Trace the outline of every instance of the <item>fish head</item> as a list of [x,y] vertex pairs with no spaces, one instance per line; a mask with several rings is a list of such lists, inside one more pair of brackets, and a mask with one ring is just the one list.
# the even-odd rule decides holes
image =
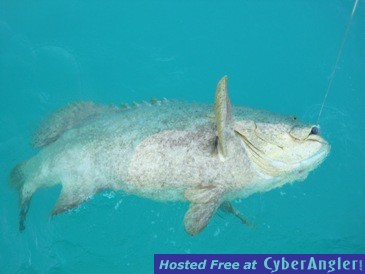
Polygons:
[[318,125],[312,125],[300,122],[294,117],[285,117],[269,113],[260,113],[256,115],[258,119],[254,116],[250,119],[236,120],[234,124],[234,130],[237,136],[241,139],[241,143],[258,171],[268,176],[280,178],[287,181],[304,180],[307,176],[309,172],[319,166],[330,152],[330,145],[320,134],[320,129]]

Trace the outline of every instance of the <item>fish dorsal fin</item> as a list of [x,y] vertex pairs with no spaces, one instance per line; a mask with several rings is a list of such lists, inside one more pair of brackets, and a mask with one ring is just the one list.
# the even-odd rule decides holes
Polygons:
[[227,76],[223,76],[218,83],[216,90],[215,97],[215,103],[214,107],[217,132],[218,138],[217,147],[219,155],[224,159],[228,156],[228,149],[227,144],[229,136],[232,132],[232,124],[233,122],[232,117],[230,100],[228,94]]
[[112,106],[106,106],[95,104],[91,102],[85,102],[81,101],[79,102],[75,102],[51,114],[48,118],[44,120],[36,131],[33,136],[32,145],[34,148],[43,147],[56,141],[63,133],[69,129],[73,128],[82,124],[96,117],[104,114],[118,111],[118,109]]

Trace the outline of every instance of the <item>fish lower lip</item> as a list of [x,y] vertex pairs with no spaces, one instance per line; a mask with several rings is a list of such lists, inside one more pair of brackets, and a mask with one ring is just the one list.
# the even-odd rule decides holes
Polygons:
[[329,144],[326,141],[321,148],[318,153],[311,157],[305,160],[304,162],[309,164],[313,162],[320,161],[321,161],[326,157],[329,152],[330,148]]

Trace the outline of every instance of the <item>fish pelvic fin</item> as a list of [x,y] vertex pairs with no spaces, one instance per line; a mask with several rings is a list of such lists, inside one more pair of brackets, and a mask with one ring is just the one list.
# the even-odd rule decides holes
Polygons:
[[255,227],[255,224],[250,222],[248,219],[243,216],[241,212],[237,209],[228,201],[225,201],[220,205],[219,210],[220,210],[225,213],[230,214],[231,214],[241,221],[242,223],[243,224],[248,226],[252,228]]
[[185,197],[190,201],[190,206],[184,217],[184,223],[185,229],[187,233],[193,236],[199,234],[208,224],[212,217],[215,213],[219,207],[222,201],[221,198],[224,191],[223,188],[211,186],[200,186],[200,187],[188,189],[185,193]]

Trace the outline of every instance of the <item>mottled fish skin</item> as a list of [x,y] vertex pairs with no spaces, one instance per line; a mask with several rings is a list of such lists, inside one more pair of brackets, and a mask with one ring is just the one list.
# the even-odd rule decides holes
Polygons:
[[[62,184],[62,191],[52,213],[57,214],[76,206],[103,189],[121,190],[125,192],[161,201],[190,201],[190,206],[184,220],[186,231],[192,235],[198,234],[207,224],[222,203],[229,209],[228,201],[240,197],[246,197],[256,192],[266,191],[292,181],[305,178],[308,173],[322,162],[329,152],[329,144],[319,136],[311,136],[310,132],[311,126],[283,116],[264,111],[241,107],[232,107],[229,101],[226,76],[218,83],[215,105],[172,101],[153,101],[119,109],[90,103],[80,103],[69,106],[58,112],[67,117],[58,116],[54,119],[48,119],[35,136],[33,143],[43,147],[35,156],[15,167],[10,176],[10,183],[19,190],[20,202],[20,230],[24,229],[24,224],[31,197],[38,188]],[[82,115],[83,106],[86,106],[87,114]],[[70,113],[67,108],[73,111],[72,116],[66,113]],[[230,209],[239,217],[238,211]],[[77,121],[77,116],[82,117],[82,121]],[[82,113],[75,115],[75,109]],[[53,128],[47,132],[47,127]]]

